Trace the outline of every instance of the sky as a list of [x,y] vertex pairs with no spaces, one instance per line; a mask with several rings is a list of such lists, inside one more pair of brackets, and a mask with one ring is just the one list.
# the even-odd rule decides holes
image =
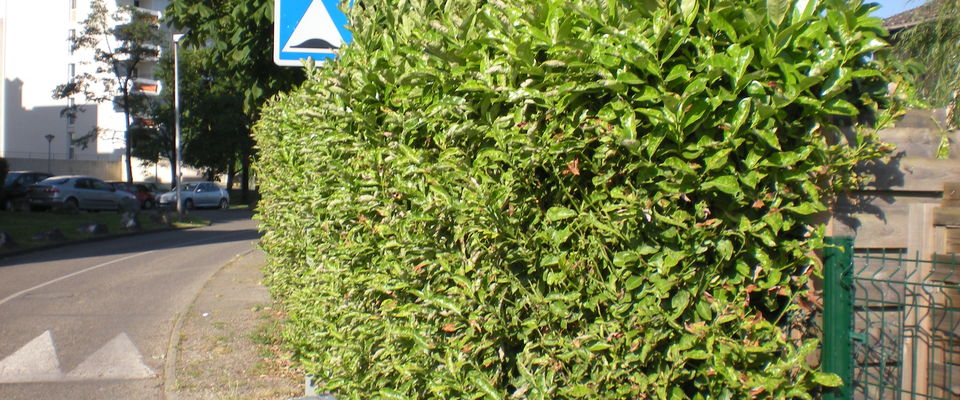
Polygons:
[[885,18],[899,13],[903,11],[917,7],[925,3],[925,0],[864,0],[863,3],[877,3],[882,7],[873,14],[873,15],[880,18]]

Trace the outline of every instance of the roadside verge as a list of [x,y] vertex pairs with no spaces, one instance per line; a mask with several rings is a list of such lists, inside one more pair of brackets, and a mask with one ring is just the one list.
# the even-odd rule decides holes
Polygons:
[[209,279],[187,310],[179,316],[172,332],[164,370],[164,393],[167,400],[218,399],[232,398],[243,399],[285,399],[302,395],[303,372],[293,369],[282,352],[278,336],[278,328],[283,315],[274,305],[268,291],[261,283],[265,255],[258,248],[240,255],[225,265]]

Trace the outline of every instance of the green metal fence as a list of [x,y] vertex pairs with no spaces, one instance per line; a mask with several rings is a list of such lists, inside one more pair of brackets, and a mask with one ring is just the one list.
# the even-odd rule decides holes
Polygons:
[[852,238],[830,238],[831,247],[825,250],[823,370],[839,374],[847,384],[826,394],[828,399],[915,399],[960,400],[960,260],[955,256],[921,260],[896,251],[884,252],[854,252]]

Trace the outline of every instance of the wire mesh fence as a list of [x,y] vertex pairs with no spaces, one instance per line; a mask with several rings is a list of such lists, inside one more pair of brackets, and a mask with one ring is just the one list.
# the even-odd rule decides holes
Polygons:
[[[827,258],[827,268],[840,268],[833,274],[825,274],[825,324],[829,324],[829,312],[837,315],[832,323],[842,328],[832,333],[826,329],[824,339],[825,369],[830,365],[831,357],[841,358],[837,372],[848,376],[849,382],[845,389],[836,391],[833,398],[874,399],[907,399],[960,400],[960,258],[954,256],[934,256],[932,260],[923,260],[900,251],[853,251],[852,241],[846,241],[833,251],[851,255],[840,259],[840,264],[830,262],[830,253]],[[830,301],[830,290],[849,291],[847,303]],[[831,354],[826,348],[838,342],[849,344],[848,348]]]

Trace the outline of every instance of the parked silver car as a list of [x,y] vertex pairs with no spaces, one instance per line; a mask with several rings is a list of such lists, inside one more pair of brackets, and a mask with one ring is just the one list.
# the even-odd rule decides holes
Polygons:
[[32,185],[52,176],[50,173],[34,171],[10,171],[0,192],[0,208],[10,211],[13,211],[25,207],[26,201],[27,188]]
[[[228,209],[230,199],[228,191],[215,183],[211,182],[187,182],[181,185],[181,196],[183,205],[185,209],[190,209],[202,207],[217,207],[223,209]],[[159,203],[162,207],[175,207],[176,203],[176,192],[175,189],[160,196]]]
[[29,187],[27,193],[28,202],[33,210],[57,208],[89,210],[114,210],[135,209],[139,208],[139,204],[135,196],[125,191],[118,191],[111,185],[99,179],[87,176],[53,176]]

